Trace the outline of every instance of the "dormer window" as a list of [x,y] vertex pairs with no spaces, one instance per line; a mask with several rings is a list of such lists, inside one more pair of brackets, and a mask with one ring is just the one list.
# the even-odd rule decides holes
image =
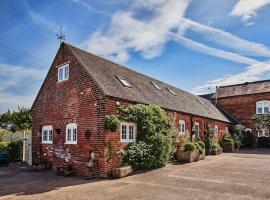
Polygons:
[[161,91],[163,90],[159,87],[159,85],[153,82],[150,82],[155,88]]
[[69,64],[66,64],[60,67],[58,67],[58,82],[65,81],[63,80],[68,80],[69,78]]
[[171,94],[176,96],[176,93],[172,90],[170,88],[166,88]]
[[258,101],[260,102],[256,102],[256,114],[259,114],[268,113],[270,109],[270,101]]
[[131,88],[132,87],[130,83],[125,79],[121,77],[117,76],[115,77],[120,81],[123,86]]

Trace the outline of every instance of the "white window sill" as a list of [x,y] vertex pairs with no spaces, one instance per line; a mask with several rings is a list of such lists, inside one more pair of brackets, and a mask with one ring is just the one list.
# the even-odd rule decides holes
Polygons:
[[185,132],[178,132],[178,135],[183,136],[181,135],[185,135]]
[[53,142],[51,141],[45,141],[41,142],[41,144],[53,144]]
[[136,143],[136,140],[122,140],[119,142],[124,143]]
[[68,80],[69,79],[66,79],[62,80],[56,82],[59,83],[60,83]]
[[77,142],[67,142],[64,144],[77,144]]

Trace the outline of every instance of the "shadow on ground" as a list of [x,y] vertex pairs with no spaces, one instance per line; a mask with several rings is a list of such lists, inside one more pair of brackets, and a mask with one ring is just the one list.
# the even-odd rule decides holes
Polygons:
[[13,194],[16,195],[30,195],[42,193],[54,190],[58,190],[60,188],[70,186],[85,184],[105,180],[103,179],[93,179],[87,180],[86,178],[77,176],[71,177],[63,177],[59,176],[53,171],[46,171],[40,172],[28,170],[23,167],[15,166],[10,167],[0,167],[0,197]]

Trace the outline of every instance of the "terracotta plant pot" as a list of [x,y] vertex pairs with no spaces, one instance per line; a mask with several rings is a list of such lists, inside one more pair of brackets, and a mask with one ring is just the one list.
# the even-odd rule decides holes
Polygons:
[[195,151],[189,151],[177,150],[176,154],[177,158],[180,162],[184,162],[189,163],[193,162],[196,156],[197,156],[197,152]]
[[127,166],[125,167],[121,167],[113,169],[112,170],[112,177],[115,178],[121,178],[125,177],[129,175],[133,172],[133,170],[131,166]]

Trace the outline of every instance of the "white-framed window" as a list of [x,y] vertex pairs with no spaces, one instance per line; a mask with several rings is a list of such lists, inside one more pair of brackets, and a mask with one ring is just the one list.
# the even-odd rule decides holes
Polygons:
[[124,143],[129,143],[136,142],[137,129],[137,125],[135,123],[129,122],[121,122],[120,127],[120,141]]
[[69,64],[66,64],[60,67],[58,67],[58,82],[65,81],[63,80],[68,80],[69,78]]
[[179,120],[179,125],[178,130],[179,134],[185,134],[185,121],[183,120]]
[[45,144],[52,144],[53,142],[53,129],[52,125],[45,125],[47,126],[43,126],[42,129],[42,143]]
[[176,96],[176,94],[172,89],[168,88],[166,88],[172,95]]
[[266,129],[262,129],[258,131],[258,137],[269,137],[270,135],[268,130]]
[[218,134],[219,132],[219,130],[218,125],[215,125],[214,130],[215,134]]
[[71,124],[67,124],[66,129],[66,144],[77,144],[77,124],[75,123],[69,123]]
[[159,85],[153,82],[150,82],[155,88],[161,91],[162,91],[162,90]]
[[115,76],[120,82],[123,86],[131,88],[132,86],[126,79],[118,76]]
[[197,141],[200,137],[200,127],[198,122],[194,122],[195,138]]
[[270,111],[270,101],[259,101],[257,102],[256,103],[256,114],[260,114],[267,113]]

